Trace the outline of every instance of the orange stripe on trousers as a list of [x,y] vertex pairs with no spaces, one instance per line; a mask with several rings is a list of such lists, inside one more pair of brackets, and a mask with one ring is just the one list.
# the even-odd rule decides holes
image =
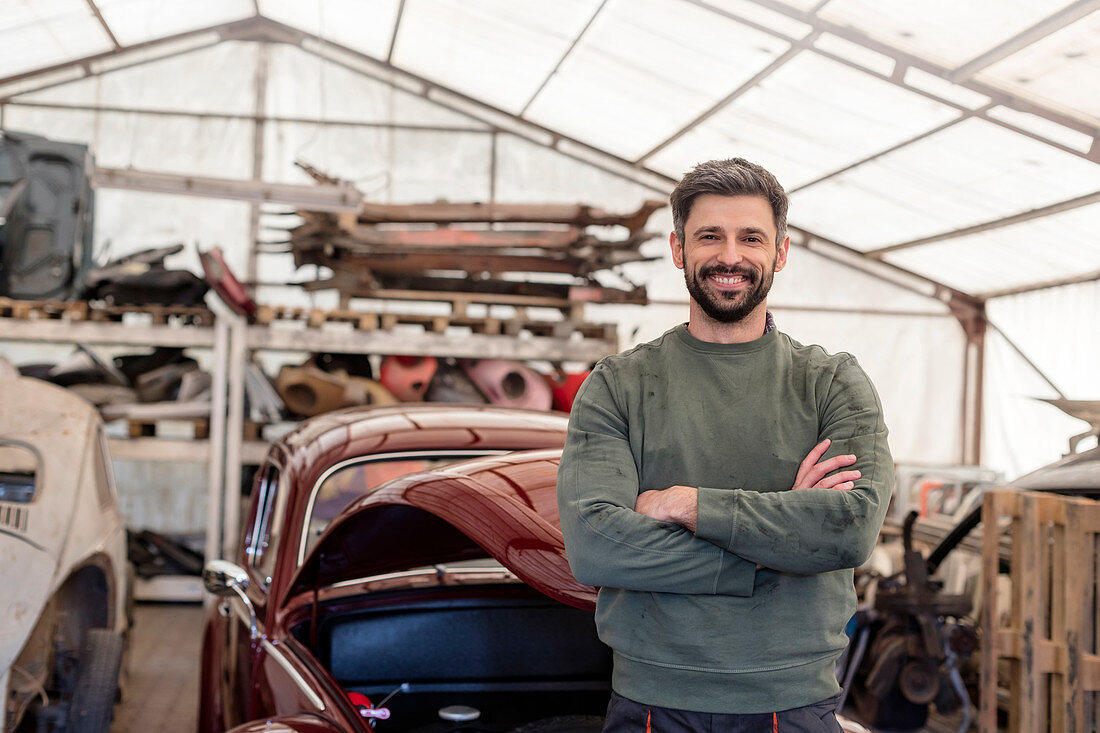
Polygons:
[[647,710],[647,714],[646,733],[651,733],[651,710]]

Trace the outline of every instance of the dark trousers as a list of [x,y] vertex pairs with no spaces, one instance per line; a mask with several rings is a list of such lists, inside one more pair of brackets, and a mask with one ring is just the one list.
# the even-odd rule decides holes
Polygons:
[[835,715],[839,695],[807,706],[777,712],[749,714],[710,714],[644,705],[612,692],[605,720],[604,733],[842,733]]

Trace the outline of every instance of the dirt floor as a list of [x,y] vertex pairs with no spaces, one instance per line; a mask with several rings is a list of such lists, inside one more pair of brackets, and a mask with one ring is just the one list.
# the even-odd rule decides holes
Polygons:
[[157,731],[162,733],[191,732],[196,729],[199,689],[199,662],[202,639],[203,611],[201,604],[138,604],[135,608],[127,660],[127,674],[122,702],[115,707],[112,733],[131,733]]

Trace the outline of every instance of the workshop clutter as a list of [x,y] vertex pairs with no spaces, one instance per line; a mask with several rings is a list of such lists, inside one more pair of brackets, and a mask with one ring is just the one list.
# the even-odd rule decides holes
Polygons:
[[390,355],[381,358],[377,382],[372,377],[372,372],[360,367],[352,374],[340,356],[328,354],[328,367],[322,366],[324,359],[315,356],[300,366],[283,366],[274,384],[289,412],[303,417],[354,405],[389,404],[400,402],[439,402],[488,403],[539,410],[570,409],[573,397],[588,372],[568,373],[557,371],[545,374],[519,361],[500,359],[441,359],[429,356]]

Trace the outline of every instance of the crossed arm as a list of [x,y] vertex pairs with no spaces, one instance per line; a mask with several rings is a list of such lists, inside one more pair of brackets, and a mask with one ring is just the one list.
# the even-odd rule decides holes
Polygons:
[[[861,409],[853,412],[850,401],[826,406],[821,433],[829,437],[812,449],[800,466],[792,491],[756,491],[743,488],[674,486],[664,490],[639,493],[638,478],[624,420],[616,409],[606,377],[598,370],[590,377],[576,403],[559,475],[559,510],[570,563],[578,580],[588,584],[655,592],[751,595],[756,568],[761,566],[780,571],[812,574],[853,567],[864,561],[873,547],[889,498],[893,470],[876,394],[857,367],[845,377],[868,393]],[[824,459],[830,448],[841,453]]]

